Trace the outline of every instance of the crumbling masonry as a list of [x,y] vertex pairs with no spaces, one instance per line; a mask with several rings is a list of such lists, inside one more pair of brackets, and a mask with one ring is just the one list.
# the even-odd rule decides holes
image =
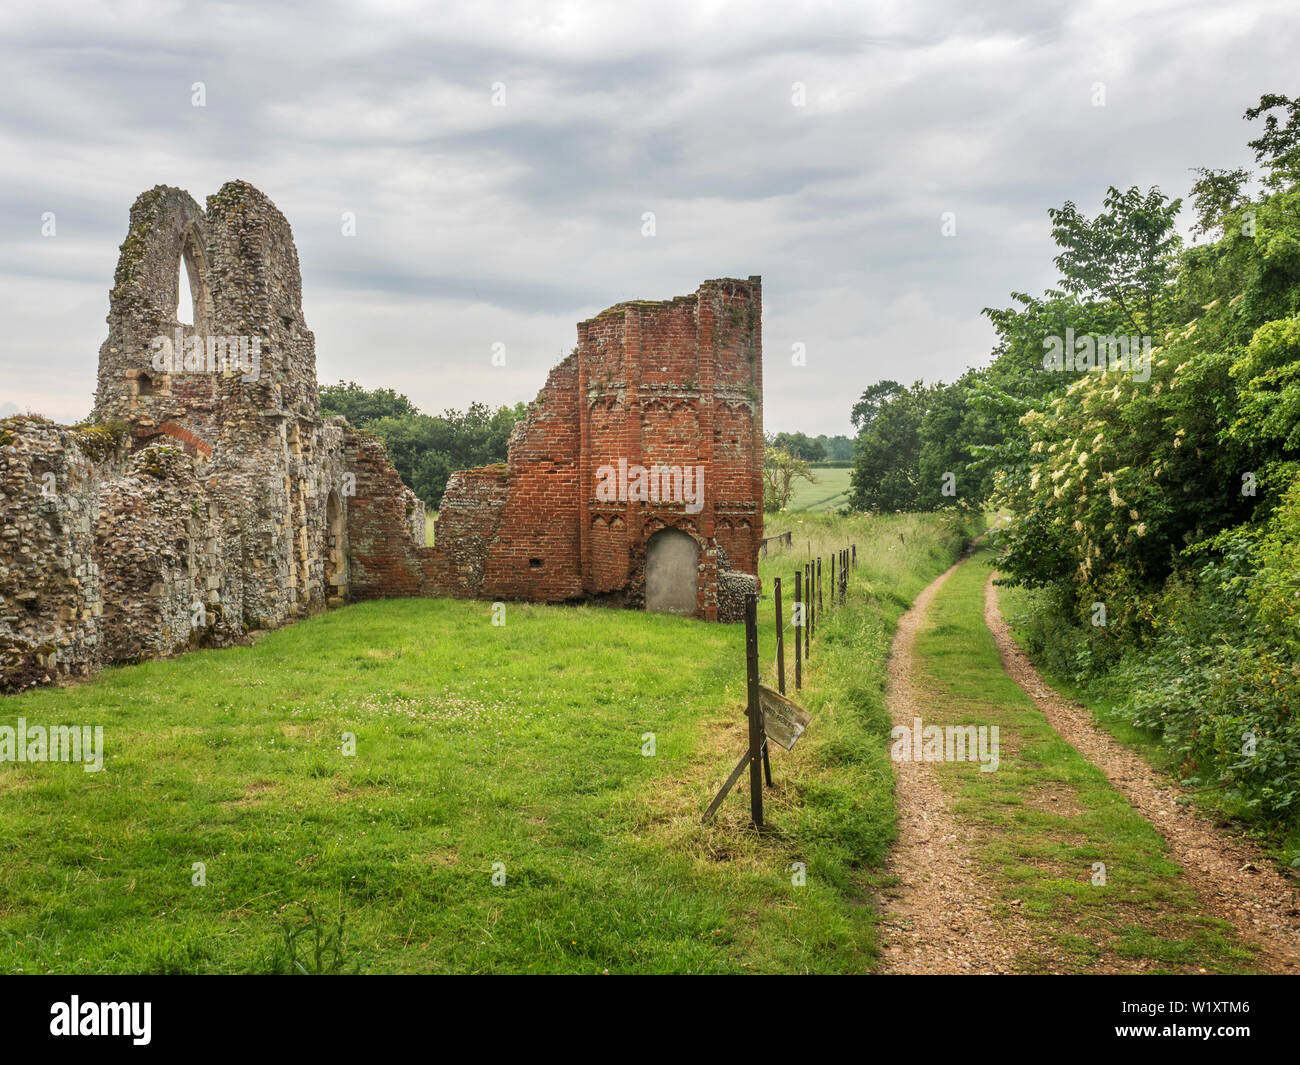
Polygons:
[[[666,302],[621,304],[579,326],[579,346],[558,368],[510,440],[508,463],[453,474],[444,499],[436,547],[426,548],[424,507],[398,476],[377,439],[319,411],[313,336],[303,319],[298,259],[288,222],[265,196],[245,182],[229,182],[201,208],[185,191],[159,185],[136,199],[115,275],[92,419],[68,428],[31,415],[0,420],[0,692],[88,674],[105,665],[168,655],[196,646],[222,646],[342,601],[393,596],[451,596],[553,601],[596,599],[733,620],[754,580],[761,529],[761,287],[758,279],[706,282],[696,294]],[[690,499],[614,497],[597,484],[599,468],[620,465],[703,470],[702,490]],[[193,299],[192,325],[177,322],[178,266],[185,269]]]
[[[564,600],[602,597],[626,605],[655,607],[656,583],[661,584],[663,609],[713,620],[739,620],[745,593],[755,587],[758,548],[762,537],[761,279],[707,281],[692,295],[663,302],[623,302],[578,325],[578,347],[551,372],[545,387],[511,435],[508,464],[462,471],[451,477],[440,511],[430,583],[443,594],[494,599]],[[699,470],[698,499],[665,498],[654,472]],[[623,468],[647,470],[648,490],[623,492]],[[601,493],[600,470],[617,473],[619,491]]]

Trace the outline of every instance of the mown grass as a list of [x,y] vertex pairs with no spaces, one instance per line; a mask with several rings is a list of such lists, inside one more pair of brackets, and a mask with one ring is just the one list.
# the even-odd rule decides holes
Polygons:
[[[993,637],[982,620],[990,551],[982,549],[957,571],[936,597],[926,626],[918,637],[917,652],[935,708],[925,715],[925,724],[998,725],[1000,732],[1000,767],[984,773],[973,762],[936,764],[939,778],[955,798],[955,816],[977,825],[981,864],[992,873],[1004,917],[1014,910],[1028,921],[1037,943],[1018,958],[1024,971],[1250,972],[1252,953],[1238,941],[1229,924],[1205,915],[1195,893],[1170,858],[1166,842],[1093,765],[1066,743],[1003,669]],[[1105,884],[1094,883],[1095,863],[1104,863]]]
[[[505,626],[493,627],[490,603],[403,599],[349,606],[264,636],[257,644],[107,671],[88,683],[0,699],[0,723],[103,725],[106,769],[93,775],[72,764],[0,764],[0,972],[227,973],[315,970],[314,932],[334,937],[328,968],[366,972],[843,972],[868,968],[874,949],[871,910],[859,899],[859,874],[892,839],[892,800],[881,738],[883,661],[894,619],[918,589],[949,563],[961,532],[932,518],[804,519],[795,534],[827,550],[847,537],[858,541],[860,563],[850,607],[828,613],[814,646],[807,701],[816,718],[794,754],[774,751],[767,832],[749,829],[743,781],[708,827],[699,815],[745,746],[743,628],[592,607],[507,605]],[[760,612],[764,664],[773,656],[773,618],[769,598]],[[764,561],[764,584],[793,567],[793,552]],[[791,883],[796,861],[807,866],[806,887]],[[205,866],[206,885],[195,886],[195,862]],[[344,753],[344,733],[355,735],[355,755]]]

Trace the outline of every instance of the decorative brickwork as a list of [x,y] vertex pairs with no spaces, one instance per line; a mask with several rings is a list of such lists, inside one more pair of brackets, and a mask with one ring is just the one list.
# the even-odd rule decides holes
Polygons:
[[[512,434],[505,471],[462,471],[447,485],[430,574],[433,594],[547,601],[604,599],[639,608],[645,601],[645,546],[654,532],[671,526],[688,534],[699,544],[697,617],[718,620],[719,548],[740,572],[757,575],[757,549],[762,538],[761,281],[755,277],[705,282],[694,294],[662,302],[623,302],[578,326],[578,348],[552,371],[545,387]],[[703,471],[697,499],[663,491],[656,477],[645,491],[601,492],[601,467],[617,472],[621,490],[625,469]]]

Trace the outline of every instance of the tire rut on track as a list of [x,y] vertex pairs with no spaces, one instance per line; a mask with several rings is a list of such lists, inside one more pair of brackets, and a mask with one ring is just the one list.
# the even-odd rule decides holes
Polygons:
[[1173,782],[1094,723],[1091,711],[1069,700],[1045,683],[1028,657],[1015,642],[1000,611],[993,573],[985,590],[985,620],[998,645],[1004,669],[1036,704],[1054,730],[1083,756],[1103,772],[1111,784],[1166,838],[1172,856],[1200,897],[1206,913],[1231,923],[1243,939],[1259,947],[1258,966],[1277,973],[1300,973],[1300,885],[1276,870],[1273,863],[1255,843],[1215,824],[1189,804],[1177,802],[1182,792]]
[[[973,846],[973,831],[953,817],[931,765],[924,762],[893,762],[899,836],[884,869],[898,883],[883,890],[879,972],[891,974],[991,974],[1016,972],[1015,957],[1033,939],[1016,918],[992,917],[997,892],[982,873]],[[894,724],[911,726],[915,717],[926,718],[927,701],[917,683],[914,645],[932,599],[959,566],[959,562],[925,588],[899,622],[888,662],[886,702]]]

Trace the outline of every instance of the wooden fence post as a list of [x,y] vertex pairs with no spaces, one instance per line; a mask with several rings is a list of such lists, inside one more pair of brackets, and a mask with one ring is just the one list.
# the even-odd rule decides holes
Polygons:
[[747,691],[748,697],[749,769],[751,816],[754,825],[761,828],[763,824],[762,770],[761,766],[764,736],[759,686],[758,642],[757,625],[757,596],[748,595],[745,604]]
[[777,576],[774,580],[775,614],[776,618],[776,647],[778,690],[784,696],[785,690],[784,639],[783,635],[784,621],[782,607],[781,579]]
[[795,611],[801,625],[795,626],[795,688],[797,692],[801,689],[802,671],[802,630],[804,621],[801,597],[801,572],[795,571]]
[[823,608],[822,583],[822,558],[819,556],[816,562],[816,576],[817,596],[818,612],[820,613]]
[[815,600],[812,593],[811,566],[805,566],[804,573],[805,610],[804,655],[805,662],[810,662],[812,628],[815,620]]

